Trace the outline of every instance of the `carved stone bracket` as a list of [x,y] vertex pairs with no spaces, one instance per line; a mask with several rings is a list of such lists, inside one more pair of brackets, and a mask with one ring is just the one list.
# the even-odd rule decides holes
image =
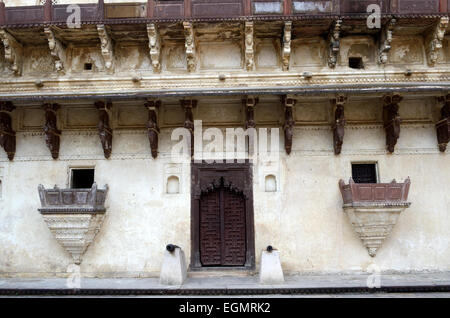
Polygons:
[[345,132],[346,118],[345,120],[344,106],[348,98],[344,95],[339,95],[335,97],[337,98],[330,100],[333,107],[335,116],[334,123],[332,127],[333,131],[333,138],[334,152],[337,156],[341,153]]
[[441,117],[440,121],[436,125],[437,135],[439,148],[441,152],[446,152],[447,146],[450,141],[450,94],[443,97],[438,98],[438,102],[445,102],[441,110]]
[[191,156],[195,155],[194,154],[194,122],[192,109],[196,107],[197,103],[197,100],[186,99],[184,100],[180,100],[180,103],[185,113],[185,119],[183,127],[190,131],[191,137],[191,142],[190,146],[191,150]]
[[440,19],[436,24],[431,31],[426,37],[426,51],[428,63],[429,66],[434,66],[437,61],[439,54],[439,52],[442,48],[442,42],[444,38],[446,30],[448,26],[449,22],[449,17],[445,16],[440,18]]
[[189,72],[191,72],[195,71],[196,67],[196,49],[194,31],[193,24],[190,22],[185,22],[187,21],[183,22],[183,23],[185,39],[185,46],[187,62],[187,68]]
[[391,95],[387,95],[383,97],[383,104],[384,102],[383,111],[383,118],[384,126],[386,133],[386,140],[387,150],[391,153],[393,153],[395,149],[395,146],[400,135],[400,125],[402,121],[399,115],[399,104],[403,99],[400,95],[395,94]]
[[285,116],[285,120],[283,128],[284,129],[285,143],[285,149],[288,156],[291,152],[292,148],[293,132],[293,128],[295,124],[295,120],[293,118],[293,107],[297,101],[289,95],[286,96],[283,96],[282,101],[284,105]]
[[45,27],[44,29],[44,33],[46,34],[49,45],[49,50],[50,48],[51,55],[55,63],[55,69],[59,72],[64,73],[64,69],[66,62],[66,54],[65,47],[55,36],[53,29],[49,27]]
[[99,117],[98,130],[100,139],[104,153],[105,158],[109,158],[111,154],[112,150],[112,140],[113,136],[112,133],[113,131],[109,123],[110,113],[112,106],[112,102],[107,102],[106,105],[103,101],[95,102],[95,106],[99,111]]
[[14,105],[10,102],[0,102],[0,144],[4,149],[7,155],[8,159],[12,161],[15,155],[16,147],[16,134],[12,127],[12,121],[10,113],[15,109]]
[[388,58],[388,54],[391,48],[391,44],[393,36],[394,28],[396,23],[396,19],[392,18],[387,23],[383,28],[381,32],[381,33],[378,62],[381,64],[385,64],[387,62]]
[[245,24],[245,60],[246,70],[249,71],[253,70],[255,66],[254,57],[255,52],[254,47],[254,25],[252,21],[246,21]]
[[338,19],[333,24],[331,29],[329,33],[328,42],[329,49],[328,56],[328,64],[330,68],[335,68],[337,63],[337,57],[339,53],[340,49],[340,33],[342,24],[342,20]]
[[148,121],[147,125],[148,135],[151,151],[152,157],[156,159],[158,152],[158,141],[160,130],[158,124],[158,120],[157,113],[159,108],[161,104],[161,101],[157,100],[155,101],[149,101],[144,105],[148,110]]
[[61,131],[57,129],[57,111],[60,107],[60,104],[55,104],[45,103],[42,107],[45,111],[45,121],[44,130],[46,143],[51,153],[53,159],[57,159],[59,155],[60,143],[60,139]]
[[97,25],[97,29],[101,44],[101,53],[103,57],[105,64],[106,69],[110,71],[112,71],[114,63],[114,56],[113,43],[111,38],[104,24],[99,24],[101,25]]
[[5,60],[10,64],[10,68],[14,73],[15,75],[20,76],[22,72],[22,64],[23,58],[22,54],[23,52],[22,45],[10,34],[4,29],[0,29],[0,38],[3,44],[5,53]]
[[282,67],[283,71],[288,71],[289,69],[290,62],[291,48],[291,42],[292,22],[290,21],[286,21],[284,25],[283,43],[282,52]]
[[243,98],[243,102],[245,109],[245,116],[246,114],[245,127],[246,129],[250,128],[254,128],[256,127],[256,123],[254,119],[254,109],[259,100],[257,97],[251,96],[247,96],[244,100]]
[[152,23],[148,24],[147,25],[147,31],[149,42],[150,56],[154,72],[160,72],[161,68],[160,56],[161,50],[161,41],[158,29],[156,24]]

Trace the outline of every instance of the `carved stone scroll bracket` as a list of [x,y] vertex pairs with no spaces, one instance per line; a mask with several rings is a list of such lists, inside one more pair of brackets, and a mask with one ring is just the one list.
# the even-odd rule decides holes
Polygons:
[[256,123],[254,117],[254,109],[258,102],[259,102],[259,98],[254,96],[249,95],[244,99],[243,100],[243,104],[245,108],[245,127],[246,129],[250,128],[254,128],[256,127]]
[[52,103],[45,103],[42,107],[45,111],[45,122],[44,129],[46,144],[50,151],[53,159],[57,159],[59,155],[60,143],[60,139],[61,131],[57,129],[57,111],[60,107],[60,105],[55,103],[51,104]]
[[112,107],[112,102],[108,102],[106,103],[102,101],[99,101],[94,103],[99,112],[99,119],[98,128],[99,136],[102,146],[104,153],[105,158],[107,159],[110,157],[112,150],[112,145],[113,131],[110,125],[110,114]]
[[113,43],[105,25],[103,24],[99,24],[98,26],[97,24],[97,29],[100,40],[101,46],[101,53],[103,57],[105,64],[105,66],[108,71],[112,71],[113,70],[114,62],[114,56]]
[[161,56],[160,58],[161,52],[161,41],[159,32],[156,24],[152,23],[148,24],[147,25],[147,31],[149,42],[150,57],[151,59],[153,70],[158,73],[161,71],[161,60],[160,62]]
[[254,34],[254,26],[253,21],[247,21],[246,20],[244,29],[245,33],[245,61],[246,71],[250,71],[254,70],[255,64]]
[[335,116],[334,123],[332,127],[333,131],[333,139],[334,151],[335,155],[339,155],[341,152],[344,139],[345,131],[346,119],[345,117],[344,106],[347,101],[347,97],[344,95],[338,95],[333,100],[332,98],[331,103],[333,107]]
[[16,134],[12,127],[11,113],[16,107],[10,102],[0,102],[0,144],[4,149],[6,153],[9,160],[12,161],[15,155],[16,147]]
[[185,47],[187,63],[187,69],[190,73],[196,70],[196,48],[193,23],[185,21],[183,24],[185,39]]
[[446,30],[448,26],[449,22],[449,17],[445,16],[440,18],[440,19],[432,29],[426,36],[426,52],[428,64],[431,67],[435,66],[439,56],[439,52],[443,48],[442,42],[444,38]]
[[383,105],[383,118],[384,126],[386,133],[386,140],[387,150],[391,153],[393,153],[399,137],[400,135],[400,125],[402,121],[399,115],[399,104],[403,98],[399,95],[394,94],[390,95],[385,95],[383,98],[384,107]]
[[290,62],[291,48],[291,42],[292,22],[290,21],[286,21],[284,25],[283,43],[282,52],[281,57],[282,55],[282,67],[283,71],[288,71],[289,69]]
[[152,100],[145,103],[145,106],[148,110],[148,121],[147,123],[148,137],[150,145],[152,157],[156,158],[158,154],[158,141],[160,130],[158,124],[158,110],[161,105],[161,100]]
[[194,121],[192,109],[196,107],[197,103],[197,100],[187,99],[183,99],[185,100],[180,100],[180,103],[183,109],[185,114],[185,118],[183,127],[189,131],[191,135],[191,141],[190,145],[191,151],[191,156],[195,155],[194,154]]
[[333,24],[330,30],[328,40],[328,48],[329,46],[328,53],[328,64],[330,68],[335,68],[337,63],[337,59],[340,49],[340,33],[342,24],[342,20],[338,18]]
[[295,124],[295,120],[293,118],[293,108],[295,105],[296,101],[292,96],[288,95],[282,97],[282,101],[284,106],[285,118],[283,129],[284,129],[285,143],[285,149],[288,156],[291,152],[292,148],[293,133],[293,129]]
[[387,63],[388,58],[388,54],[391,48],[391,42],[392,42],[395,25],[397,21],[396,19],[392,18],[387,23],[382,29],[381,32],[380,42],[378,62],[381,64],[383,64]]
[[4,29],[0,29],[0,38],[3,44],[5,53],[5,59],[10,65],[11,70],[16,76],[20,76],[22,73],[23,51],[22,45],[10,34]]
[[440,119],[436,125],[437,136],[439,148],[440,152],[446,152],[447,146],[450,141],[450,94],[443,97],[439,97],[437,102],[443,102],[444,104],[440,111],[440,115],[441,115]]
[[66,64],[66,53],[65,46],[61,41],[57,39],[54,32],[52,28],[48,27],[44,27],[44,33],[46,34],[49,45],[50,52],[55,64],[55,68],[57,72],[64,73],[64,69]]

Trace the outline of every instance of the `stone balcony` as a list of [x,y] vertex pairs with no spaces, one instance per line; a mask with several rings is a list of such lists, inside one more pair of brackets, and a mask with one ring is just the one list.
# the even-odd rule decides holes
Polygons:
[[373,184],[355,183],[351,178],[347,186],[343,180],[338,181],[343,200],[343,208],[350,220],[353,228],[361,239],[364,245],[368,250],[370,256],[374,257],[386,238],[391,234],[393,228],[397,222],[400,213],[410,206],[411,203],[407,201],[410,185],[409,177],[404,183],[398,183],[394,180],[390,183],[377,183]]

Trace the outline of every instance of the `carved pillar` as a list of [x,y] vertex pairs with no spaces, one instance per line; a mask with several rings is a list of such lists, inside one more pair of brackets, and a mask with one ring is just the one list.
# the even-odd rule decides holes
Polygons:
[[105,158],[107,159],[110,157],[112,150],[112,129],[109,122],[109,113],[112,107],[112,103],[107,101],[106,105],[103,101],[95,102],[95,106],[99,111],[99,117],[98,130],[100,139],[104,153]]
[[197,105],[197,101],[188,99],[189,100],[180,100],[181,105],[185,113],[185,115],[184,128],[188,129],[190,131],[191,137],[191,156],[195,155],[194,154],[194,122],[192,110]]
[[108,71],[112,71],[113,70],[114,60],[114,54],[113,43],[111,38],[105,25],[103,24],[99,24],[98,26],[97,24],[97,29],[101,45],[101,53],[103,57],[105,63],[105,67]]
[[161,48],[161,44],[160,35],[157,26],[153,23],[149,23],[151,24],[147,24],[147,33],[149,41],[150,56],[151,58],[152,65],[154,72],[160,72],[161,68],[160,58]]
[[10,69],[16,76],[20,76],[22,72],[22,62],[23,58],[22,55],[23,49],[21,44],[9,33],[4,29],[0,29],[0,40],[2,41],[4,48],[5,59],[9,64]]
[[384,126],[386,133],[386,140],[387,150],[391,153],[393,153],[395,149],[395,146],[400,135],[400,125],[402,121],[399,115],[399,104],[403,99],[400,95],[394,94],[392,95],[387,95],[383,97],[384,106],[383,109],[383,118]]
[[445,152],[447,148],[447,145],[450,141],[450,94],[443,97],[438,98],[438,102],[445,102],[441,110],[441,116],[440,121],[436,124],[437,136],[439,148],[441,152]]
[[339,19],[334,22],[332,27],[329,33],[328,42],[329,49],[328,50],[328,64],[330,68],[335,68],[337,63],[337,57],[339,53],[340,49],[340,34],[342,22],[343,21]]
[[10,114],[15,108],[11,102],[0,102],[0,144],[4,149],[6,153],[9,160],[12,161],[15,155],[16,147],[16,134],[12,127],[12,120]]
[[246,129],[251,128],[255,128],[256,124],[254,118],[254,109],[259,100],[257,97],[251,96],[247,96],[243,101],[243,102],[245,109],[245,113],[246,117],[245,126]]
[[245,24],[245,60],[246,70],[249,71],[253,70],[255,65],[254,62],[254,56],[255,52],[254,47],[254,28],[253,21],[246,21]]
[[60,139],[61,131],[57,129],[57,111],[60,107],[60,105],[55,103],[51,104],[52,103],[45,103],[42,107],[45,111],[45,121],[44,130],[46,143],[51,153],[53,159],[57,159],[59,155],[60,143]]
[[347,97],[343,95],[338,95],[336,98],[331,100],[332,105],[334,110],[335,118],[334,123],[332,127],[333,131],[333,141],[335,155],[339,155],[341,152],[344,138],[346,121],[344,111],[344,106],[347,100]]
[[449,22],[449,17],[445,16],[440,18],[440,19],[433,28],[431,32],[426,36],[426,49],[428,65],[431,67],[433,67],[437,61],[439,55],[439,51],[443,48],[442,42],[444,38],[446,30],[448,26]]
[[189,72],[191,72],[195,71],[196,67],[196,52],[194,31],[193,24],[190,22],[185,22],[187,21],[183,22],[183,23],[185,38],[185,47],[187,62],[187,68]]
[[396,22],[396,18],[395,20],[394,18],[389,20],[382,30],[381,33],[379,52],[378,61],[380,64],[384,64],[387,62],[388,58],[388,54],[391,48],[391,44],[393,36],[394,29]]
[[148,121],[147,125],[148,135],[151,151],[152,157],[156,159],[158,152],[158,141],[160,130],[158,126],[158,121],[157,112],[161,104],[161,101],[158,100],[154,101],[149,101],[144,105],[148,110]]
[[293,106],[295,105],[296,101],[291,96],[287,95],[282,98],[285,110],[285,120],[283,128],[284,129],[285,143],[285,148],[286,152],[288,155],[291,153],[292,147],[293,132],[293,128],[295,124],[295,120],[293,118]]
[[292,22],[290,21],[286,21],[284,27],[283,41],[282,54],[282,67],[283,71],[288,71],[289,69],[291,50],[291,40]]
[[50,52],[55,64],[55,68],[57,72],[64,73],[64,69],[66,62],[66,56],[65,47],[56,37],[52,28],[48,27],[44,27],[44,33],[46,34],[49,46]]

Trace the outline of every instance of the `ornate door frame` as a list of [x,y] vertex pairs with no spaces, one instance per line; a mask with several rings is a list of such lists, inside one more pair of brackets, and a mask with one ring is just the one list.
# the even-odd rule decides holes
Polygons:
[[[211,164],[203,163],[191,163],[191,255],[190,270],[210,270],[239,269],[250,270],[255,268],[254,222],[253,199],[253,189],[252,164],[248,162],[244,163],[215,163]],[[246,258],[245,265],[241,267],[203,267],[200,260],[200,214],[200,200],[202,192],[207,190],[213,183],[218,181],[222,176],[228,184],[242,192],[245,198],[246,216]]]

